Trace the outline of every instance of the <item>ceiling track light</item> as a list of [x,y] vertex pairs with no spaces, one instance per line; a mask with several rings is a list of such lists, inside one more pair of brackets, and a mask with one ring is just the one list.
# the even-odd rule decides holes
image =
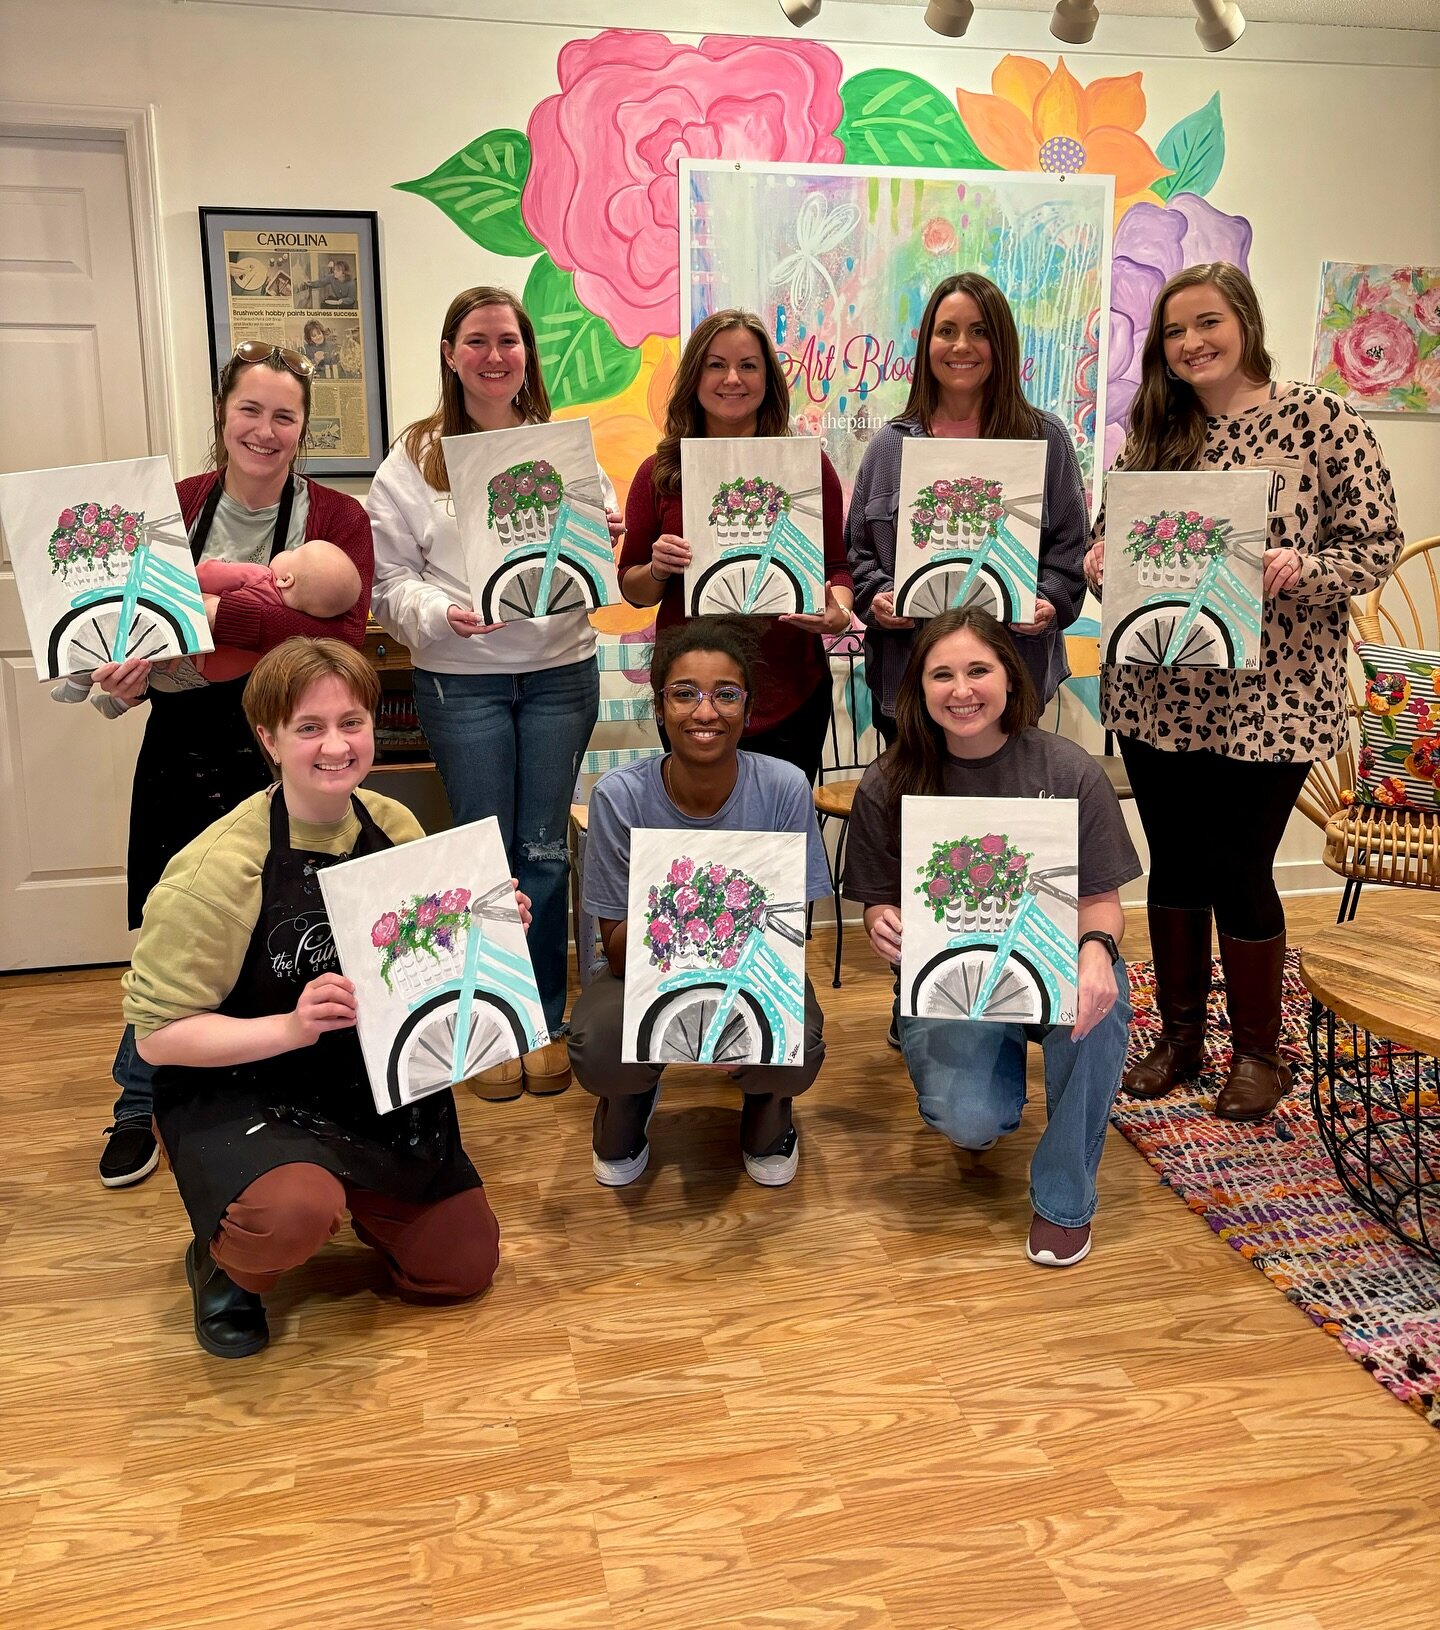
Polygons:
[[974,14],[973,0],[929,0],[923,19],[930,30],[943,36],[954,38],[962,37],[966,32]]
[[1236,43],[1246,28],[1246,20],[1234,0],[1191,0],[1197,14],[1196,33],[1207,53],[1223,51]]
[[822,0],[780,0],[780,6],[788,21],[798,29],[815,20],[821,12]]
[[1078,45],[1089,43],[1093,38],[1099,19],[1099,12],[1092,0],[1058,0],[1049,25],[1051,35],[1067,44]]

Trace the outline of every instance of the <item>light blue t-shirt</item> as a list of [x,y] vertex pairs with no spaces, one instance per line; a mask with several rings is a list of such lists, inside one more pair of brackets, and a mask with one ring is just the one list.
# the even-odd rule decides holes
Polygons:
[[711,817],[697,817],[681,811],[671,800],[663,785],[661,757],[642,760],[614,769],[600,778],[591,793],[582,890],[582,907],[594,917],[622,922],[627,917],[631,830],[641,828],[805,833],[806,837],[806,900],[824,899],[833,894],[828,865],[815,814],[812,791],[801,770],[775,758],[740,751],[736,784],[727,802]]

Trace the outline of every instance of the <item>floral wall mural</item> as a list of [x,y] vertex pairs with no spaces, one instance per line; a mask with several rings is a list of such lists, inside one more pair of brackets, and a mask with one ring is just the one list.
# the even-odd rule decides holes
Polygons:
[[[562,45],[556,60],[557,91],[533,108],[525,130],[498,128],[482,133],[426,176],[396,184],[441,208],[462,232],[493,254],[518,258],[514,280],[537,326],[548,387],[560,414],[591,416],[598,459],[621,487],[653,447],[679,350],[679,160],[683,157],[1025,171],[1115,177],[1116,206],[1104,463],[1119,449],[1154,295],[1173,270],[1216,257],[1248,265],[1251,225],[1208,201],[1225,165],[1225,139],[1219,95],[1147,139],[1151,119],[1141,72],[1080,82],[1065,63],[1009,54],[995,66],[987,92],[959,87],[948,93],[915,73],[881,66],[846,76],[840,55],[821,42],[710,36],[693,46],[657,33],[611,29]],[[614,607],[596,618],[601,628],[635,634],[639,615]]]

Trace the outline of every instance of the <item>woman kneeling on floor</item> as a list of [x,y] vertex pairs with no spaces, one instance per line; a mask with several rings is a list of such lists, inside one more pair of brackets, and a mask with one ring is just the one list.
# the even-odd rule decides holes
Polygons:
[[[593,1122],[593,1169],[600,1184],[619,1188],[637,1180],[649,1161],[647,1126],[658,1096],[662,1064],[621,1062],[631,831],[643,828],[805,833],[806,837],[806,900],[826,898],[833,892],[808,780],[800,770],[780,759],[737,750],[750,715],[752,696],[751,650],[745,627],[730,619],[701,617],[667,628],[657,640],[651,668],[656,714],[665,726],[671,752],[624,766],[602,776],[592,792],[582,886],[582,904],[598,921],[606,961],[574,1006],[569,1051],[577,1080],[598,1099]],[[805,981],[803,1062],[793,1066],[746,1065],[727,1071],[744,1095],[740,1132],[744,1169],[757,1184],[780,1187],[792,1180],[799,1160],[799,1140],[791,1115],[792,1099],[813,1084],[824,1058],[823,1015],[808,977]]]
[[246,1357],[270,1339],[261,1295],[337,1233],[348,1208],[357,1236],[377,1250],[400,1293],[419,1299],[466,1299],[489,1286],[498,1261],[498,1226],[461,1141],[453,1098],[447,1090],[382,1118],[374,1106],[356,1033],[354,986],[339,974],[317,870],[424,836],[408,809],[380,795],[356,790],[372,766],[378,681],[364,656],[334,639],[293,638],[260,659],[244,692],[244,711],[279,775],[278,785],[249,797],[174,856],[146,903],[141,934],[124,986],[126,1020],[135,1025],[140,1056],[157,1067],[154,1116],[194,1232],[185,1260],[199,1344],[216,1357]]
[[865,905],[865,924],[874,951],[892,965],[901,961],[901,800],[905,795],[1079,800],[1078,998],[1074,1025],[1025,1025],[983,1021],[900,1017],[900,1042],[922,1118],[961,1148],[980,1154],[1019,1126],[1026,1099],[1026,1043],[1032,1039],[1043,1047],[1048,1122],[1034,1153],[1030,1170],[1033,1218],[1025,1251],[1032,1263],[1068,1267],[1089,1254],[1096,1182],[1110,1109],[1120,1086],[1130,1015],[1126,972],[1117,946],[1125,927],[1117,889],[1142,871],[1114,792],[1099,766],[1074,742],[1034,728],[1040,710],[1032,681],[1010,633],[986,612],[968,607],[926,621],[910,655],[897,698],[898,740],[865,774],[853,803],[842,893]]

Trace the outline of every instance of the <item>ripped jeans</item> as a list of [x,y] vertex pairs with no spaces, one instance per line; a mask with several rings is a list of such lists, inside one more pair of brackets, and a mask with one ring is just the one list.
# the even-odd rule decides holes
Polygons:
[[568,817],[580,764],[597,718],[599,695],[598,667],[593,657],[577,663],[519,674],[454,674],[414,671],[416,709],[439,770],[456,825],[497,816],[514,876],[531,901],[533,917],[528,942],[548,1029],[561,1032],[567,991],[568,895]]

